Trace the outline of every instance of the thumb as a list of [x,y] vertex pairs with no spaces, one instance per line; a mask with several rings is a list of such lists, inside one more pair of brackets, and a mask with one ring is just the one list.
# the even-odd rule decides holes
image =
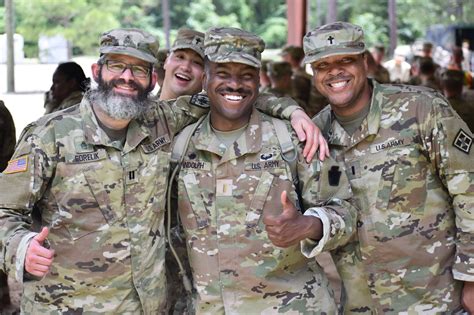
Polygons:
[[35,236],[34,239],[40,243],[42,244],[46,239],[47,238],[49,233],[49,229],[47,227],[43,227],[40,233]]
[[282,191],[281,196],[281,203],[283,207],[283,211],[282,214],[292,215],[296,212],[296,208],[293,204],[289,199],[286,191]]

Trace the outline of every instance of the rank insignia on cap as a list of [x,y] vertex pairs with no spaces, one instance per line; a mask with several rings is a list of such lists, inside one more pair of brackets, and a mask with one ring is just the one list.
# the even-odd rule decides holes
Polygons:
[[3,174],[11,174],[20,172],[24,172],[27,170],[28,166],[28,156],[26,155],[9,161],[7,166],[5,170],[4,169]]
[[453,145],[455,147],[467,154],[469,154],[473,142],[473,138],[467,133],[460,129],[457,135],[454,140]]

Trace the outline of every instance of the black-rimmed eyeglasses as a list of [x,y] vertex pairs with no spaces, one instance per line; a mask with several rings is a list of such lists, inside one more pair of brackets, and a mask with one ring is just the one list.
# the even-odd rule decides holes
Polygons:
[[107,60],[106,59],[105,64],[107,68],[110,72],[118,74],[122,74],[126,69],[130,69],[132,75],[138,78],[147,78],[151,72],[151,68],[149,67],[142,66],[138,65],[133,65],[125,63],[120,61],[111,60]]

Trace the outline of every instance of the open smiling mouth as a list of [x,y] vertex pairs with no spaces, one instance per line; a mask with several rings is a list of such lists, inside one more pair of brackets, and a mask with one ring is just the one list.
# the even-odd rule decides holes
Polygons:
[[180,73],[176,73],[175,76],[177,78],[180,80],[187,81],[191,81],[191,78],[185,75]]
[[234,102],[238,102],[240,101],[244,98],[246,97],[241,95],[227,94],[220,94],[228,101]]

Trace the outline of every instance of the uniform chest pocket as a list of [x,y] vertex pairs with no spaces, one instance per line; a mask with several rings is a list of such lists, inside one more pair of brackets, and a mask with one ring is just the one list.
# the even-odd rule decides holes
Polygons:
[[376,205],[378,209],[398,212],[423,213],[427,190],[426,190],[428,163],[426,157],[422,154],[418,145],[414,144],[397,147],[388,150],[385,154],[379,185]]
[[122,167],[116,163],[109,160],[102,160],[97,162],[77,164],[60,163],[57,165],[55,179],[52,184],[51,190],[56,200],[58,208],[52,219],[52,226],[57,228],[64,227],[68,230],[73,240],[78,239],[85,235],[105,228],[121,220],[125,214],[123,203],[124,179]]

